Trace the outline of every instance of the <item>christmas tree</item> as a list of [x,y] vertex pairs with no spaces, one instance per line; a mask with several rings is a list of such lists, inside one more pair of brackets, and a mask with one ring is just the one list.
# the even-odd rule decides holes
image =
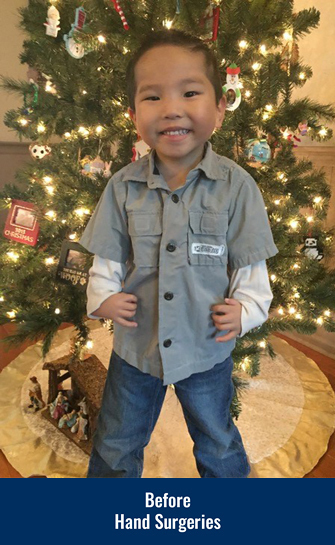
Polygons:
[[[6,340],[9,345],[22,343],[26,339],[43,339],[43,355],[47,354],[54,336],[62,322],[74,324],[77,334],[72,357],[81,357],[91,341],[86,312],[85,276],[93,256],[83,256],[77,243],[110,176],[135,158],[137,134],[129,116],[125,73],[130,56],[138,47],[143,37],[152,30],[177,28],[196,35],[207,41],[218,57],[228,108],[222,129],[214,133],[211,140],[215,151],[235,160],[253,176],[262,192],[279,254],[267,262],[274,295],[270,319],[238,341],[234,354],[235,367],[253,376],[258,374],[260,357],[263,353],[274,354],[268,338],[272,332],[289,330],[311,335],[320,324],[328,331],[335,331],[335,271],[324,265],[332,250],[332,234],[324,226],[330,194],[323,172],[314,170],[311,161],[297,161],[293,147],[306,135],[320,141],[332,138],[332,132],[323,124],[335,118],[335,109],[308,98],[293,101],[292,92],[312,77],[312,69],[299,58],[298,40],[318,26],[320,14],[315,8],[294,12],[293,0],[226,0],[211,3],[206,0],[121,1],[121,5],[115,0],[29,0],[28,6],[20,10],[21,25],[27,35],[20,60],[29,67],[27,82],[3,78],[5,88],[22,96],[22,107],[7,113],[4,123],[30,144],[32,161],[17,173],[17,184],[7,184],[0,195],[1,207],[10,209],[10,219],[0,240],[0,323],[15,322],[17,330]],[[235,398],[234,412],[238,415],[239,405]]]

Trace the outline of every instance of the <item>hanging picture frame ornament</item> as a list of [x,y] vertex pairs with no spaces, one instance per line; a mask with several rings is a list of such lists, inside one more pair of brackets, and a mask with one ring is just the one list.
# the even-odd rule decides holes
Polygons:
[[86,52],[84,46],[76,41],[75,36],[79,34],[83,27],[86,19],[86,15],[85,11],[83,7],[76,8],[75,18],[75,22],[71,25],[71,29],[69,33],[64,35],[63,39],[64,39],[67,51],[72,57],[76,59],[80,59],[84,56]]
[[223,93],[227,96],[227,103],[226,110],[233,111],[238,108],[241,102],[241,92],[238,86],[239,82],[239,77],[240,69],[234,62],[226,69],[227,75],[226,83],[222,89]]

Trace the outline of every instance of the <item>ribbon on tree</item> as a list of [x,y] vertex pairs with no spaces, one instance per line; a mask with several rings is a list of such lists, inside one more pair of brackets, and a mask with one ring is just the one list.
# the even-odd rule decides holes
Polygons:
[[123,26],[125,30],[129,30],[129,26],[125,17],[122,9],[118,1],[119,0],[112,0],[113,3],[116,10],[119,14],[121,18]]

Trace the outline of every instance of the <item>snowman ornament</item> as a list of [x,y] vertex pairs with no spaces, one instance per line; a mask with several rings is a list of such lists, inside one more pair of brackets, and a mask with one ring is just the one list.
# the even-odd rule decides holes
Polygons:
[[241,94],[240,90],[238,86],[239,82],[239,77],[240,69],[234,62],[226,70],[227,74],[226,83],[222,88],[223,92],[227,97],[227,104],[226,109],[230,111],[237,109],[241,102]]
[[84,46],[75,39],[77,35],[77,39],[85,23],[86,17],[85,11],[83,7],[76,8],[75,22],[71,25],[71,29],[68,34],[65,34],[63,38],[65,42],[66,49],[71,56],[76,59],[80,59],[84,56],[86,52]]

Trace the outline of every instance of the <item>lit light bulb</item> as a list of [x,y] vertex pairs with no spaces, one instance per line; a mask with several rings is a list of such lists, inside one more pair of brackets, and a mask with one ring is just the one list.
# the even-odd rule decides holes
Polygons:
[[290,223],[291,228],[293,229],[297,229],[299,225],[298,221],[294,220],[293,219]]
[[239,43],[239,47],[242,49],[246,49],[248,46],[248,45],[247,41],[243,40],[242,39]]
[[98,37],[98,41],[103,44],[106,43],[106,40],[104,36],[103,35],[99,35]]
[[257,62],[256,62],[252,65],[252,69],[255,71],[257,71],[261,68],[261,64]]
[[7,312],[7,315],[10,316],[8,317],[12,319],[15,318],[16,313],[13,309],[12,311]]
[[268,117],[270,117],[268,113],[264,113],[263,116],[263,120],[266,120],[270,118]]
[[296,313],[295,315],[296,319],[297,319],[301,320],[302,318],[302,314],[300,313]]
[[265,341],[261,341],[259,344],[259,345],[261,348],[265,348],[266,346],[266,342]]
[[53,257],[49,257],[45,259],[45,264],[47,265],[51,265],[55,263],[53,262],[55,262]]
[[279,205],[280,205],[280,201],[281,203],[280,199],[278,199],[274,201],[274,204]]
[[318,325],[322,325],[324,323],[324,319],[322,317],[318,317],[316,321]]
[[173,22],[174,21],[170,20],[165,19],[163,22],[163,27],[164,25],[167,29],[171,29]]
[[283,37],[286,41],[290,41],[294,38],[292,38],[292,33],[288,31],[285,31],[283,35]]
[[95,128],[97,129],[95,129],[97,134],[101,134],[102,130],[103,132],[103,127],[100,125]]
[[291,315],[296,313],[296,309],[294,307],[290,307],[289,310],[289,314],[291,314]]
[[249,97],[250,99],[251,93],[248,89],[245,93],[245,95],[248,99]]
[[308,223],[310,223],[314,221],[314,220],[313,216],[309,216],[306,218]]
[[270,279],[274,282],[276,279],[277,278],[275,274],[272,274],[270,277]]
[[319,197],[315,197],[313,200],[313,203],[314,201],[317,205],[318,204],[322,201],[322,197],[318,196]]
[[19,258],[19,254],[18,254],[13,251],[9,251],[11,252],[7,252],[7,256],[12,260],[16,262]]
[[293,266],[293,269],[297,269],[296,270],[300,268],[300,265],[297,263],[296,262]]
[[302,72],[299,74],[299,78],[302,80],[306,79],[306,76],[304,72]]
[[324,137],[325,136],[326,136],[328,132],[326,128],[322,128],[319,132],[319,135]]
[[285,174],[283,173],[278,173],[277,175],[278,179],[283,180],[285,178]]
[[41,133],[45,132],[46,128],[44,124],[42,122],[38,124],[37,129],[38,132]]
[[124,116],[125,117],[128,119],[130,117],[129,113],[125,113]]
[[332,316],[331,315],[331,312],[329,310],[325,310],[327,311],[324,311],[324,315],[328,317]]
[[129,52],[129,51],[130,50],[125,47],[123,47],[123,53],[126,54]]
[[86,136],[90,133],[89,132],[85,127],[81,126],[80,126],[78,130],[78,132],[84,136]]
[[284,314],[284,310],[281,308],[279,308],[278,311],[279,314],[282,315]]
[[51,210],[49,211],[44,215],[48,216],[48,217],[53,219],[56,218],[56,213],[53,211]]
[[23,126],[26,126],[28,124],[28,120],[24,118],[20,118],[22,119],[19,119],[19,123]]
[[76,233],[73,233],[69,235],[69,239],[74,240],[78,237],[77,236]]
[[64,135],[65,138],[70,138],[71,137],[71,133],[70,132],[66,132]]
[[85,95],[87,94],[87,91],[86,90],[82,90],[82,94]]
[[61,312],[59,308],[56,308],[55,310],[55,314],[60,314],[60,312]]
[[52,177],[48,176],[44,176],[43,179],[43,181],[47,184],[51,183],[52,181]]
[[264,55],[268,54],[267,53],[267,50],[265,45],[263,44],[262,44],[259,49],[260,49],[260,52]]
[[4,300],[5,300],[3,296],[0,296],[0,302],[4,302]]
[[270,104],[269,104],[265,106],[265,109],[270,112],[273,110],[273,106]]
[[87,341],[86,345],[85,345],[87,349],[92,349],[93,347],[93,342],[91,341]]
[[53,195],[55,190],[53,186],[49,185],[47,186],[46,187],[47,192],[51,195]]

